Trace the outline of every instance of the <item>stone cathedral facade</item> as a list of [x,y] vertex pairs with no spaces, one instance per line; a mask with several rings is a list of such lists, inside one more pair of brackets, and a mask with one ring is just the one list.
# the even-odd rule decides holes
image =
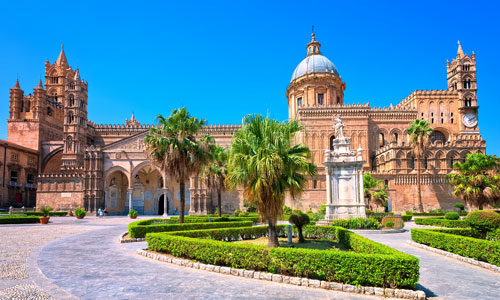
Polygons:
[[[485,152],[485,142],[479,133],[475,54],[465,55],[460,45],[455,59],[446,64],[447,89],[441,90],[416,90],[395,106],[380,108],[372,107],[368,104],[355,104],[344,99],[345,84],[334,64],[322,54],[320,44],[313,35],[304,60],[295,68],[287,92],[289,119],[299,119],[305,126],[305,131],[297,137],[297,141],[307,144],[312,152],[312,159],[319,167],[319,174],[308,181],[305,191],[299,199],[286,199],[287,205],[305,210],[311,207],[315,209],[326,201],[326,184],[323,163],[325,150],[330,148],[335,137],[332,118],[339,115],[345,122],[344,136],[351,138],[351,147],[355,150],[360,146],[363,150],[364,170],[389,184],[392,210],[399,211],[416,208],[416,163],[407,137],[404,132],[410,122],[418,118],[430,121],[433,129],[432,139],[422,164],[422,189],[425,209],[449,208],[458,200],[453,198],[450,187],[445,178],[455,161],[463,161],[468,153]],[[30,184],[30,190],[36,189],[36,206],[49,205],[59,210],[69,210],[80,206],[90,211],[106,207],[111,214],[124,214],[129,211],[129,198],[133,207],[141,214],[154,215],[163,214],[165,209],[171,215],[179,212],[179,184],[151,166],[145,155],[143,140],[151,125],[142,124],[133,116],[123,124],[95,124],[87,117],[88,83],[80,77],[80,70],[70,67],[63,48],[56,62],[45,62],[45,84],[40,81],[31,94],[26,95],[17,81],[10,94],[7,142],[38,155],[36,184]],[[216,195],[209,191],[198,176],[193,176],[187,186],[186,210],[191,214],[203,214],[215,210]],[[234,133],[241,125],[207,125],[201,134],[211,134],[220,145],[228,146]],[[223,194],[223,212],[230,212],[243,206],[241,189]],[[4,188],[21,190],[0,193],[0,206],[17,205],[10,196],[24,192],[19,184]],[[9,157],[4,157],[1,168],[5,169],[3,183],[9,180]],[[18,167],[17,177],[22,178],[23,169]],[[166,208],[162,199],[167,195]]]

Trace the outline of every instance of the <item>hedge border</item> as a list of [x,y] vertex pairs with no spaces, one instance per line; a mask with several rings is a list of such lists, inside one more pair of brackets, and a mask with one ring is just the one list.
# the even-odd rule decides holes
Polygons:
[[422,244],[412,241],[407,241],[408,244],[431,252],[446,256],[447,257],[455,259],[459,261],[467,263],[487,269],[496,272],[500,273],[500,267],[496,266],[492,264],[466,257],[450,252],[435,248]]
[[484,240],[473,237],[476,234],[470,229],[411,229],[411,238],[414,242],[435,248],[454,253],[458,255],[500,266],[500,242]]
[[[265,236],[267,232],[267,226],[214,229],[156,233],[148,233],[145,238],[148,243],[148,249],[159,252],[168,253],[178,257],[183,257],[217,265],[271,272],[289,276],[297,276],[320,280],[340,282],[357,285],[369,285],[383,287],[389,286],[393,287],[414,288],[419,279],[419,260],[415,257],[357,235],[341,227],[317,226],[305,226],[303,235],[321,238],[334,238],[355,252],[288,248],[269,248],[262,246],[230,243],[226,242]],[[278,225],[277,229],[279,236],[285,236],[287,225]]]
[[176,264],[180,266],[203,270],[222,274],[269,281],[286,284],[316,288],[320,288],[335,291],[360,294],[406,299],[425,300],[426,296],[424,291],[420,290],[396,289],[365,286],[358,286],[334,282],[330,282],[314,279],[287,276],[257,271],[233,268],[201,263],[183,259],[173,258],[167,256],[159,253],[153,253],[143,249],[137,249],[136,252],[139,255],[166,263]]
[[145,220],[133,222],[128,225],[128,231],[130,238],[144,238],[147,233],[158,232],[164,232],[184,230],[209,229],[214,228],[237,227],[243,227],[252,226],[253,222],[249,221],[231,222],[211,222],[193,223],[171,224],[163,224],[149,225],[150,222],[156,219],[149,219]]
[[469,227],[465,220],[450,220],[440,217],[436,217],[438,218],[414,218],[414,220],[415,224],[420,225],[438,226],[442,227],[453,228],[465,228]]
[[25,216],[23,215],[19,216],[9,215],[11,216],[0,217],[0,224],[27,224],[40,223],[40,218],[36,216]]

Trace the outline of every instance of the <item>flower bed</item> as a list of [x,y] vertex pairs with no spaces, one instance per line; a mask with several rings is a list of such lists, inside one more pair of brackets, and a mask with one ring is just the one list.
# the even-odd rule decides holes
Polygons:
[[412,240],[418,243],[450,252],[466,257],[472,258],[481,261],[500,266],[500,242],[484,240],[477,238],[477,233],[470,229],[411,229],[411,234]]
[[40,223],[40,218],[37,216],[14,215],[13,215],[7,215],[9,216],[4,216],[0,217],[0,224],[17,224],[36,223]]
[[[259,238],[267,235],[267,226],[231,228],[174,232],[152,233],[147,234],[148,249],[211,264],[262,271],[278,274],[345,283],[349,284],[382,287],[414,288],[419,279],[419,260],[415,257],[398,251],[355,234],[341,227],[319,226],[304,226],[304,236],[311,238],[325,238],[332,239],[343,244],[349,251],[284,248],[268,248],[264,246],[230,243],[228,241]],[[286,236],[286,225],[277,225],[277,231],[280,236]]]
[[436,218],[415,218],[414,220],[415,224],[420,225],[438,226],[442,227],[455,228],[465,228],[469,227],[466,221],[462,220],[449,220],[445,219],[442,217],[438,217]]
[[139,221],[128,224],[128,230],[130,238],[144,238],[146,235],[146,233],[157,232],[164,232],[184,230],[211,229],[212,228],[237,227],[246,227],[254,225],[252,221],[226,222],[204,222],[194,223],[172,224],[152,224],[156,219],[149,219],[147,220]]
[[[259,217],[252,216],[246,217],[229,217],[225,216],[221,217],[215,217],[204,215],[200,216],[185,216],[184,221],[184,223],[195,223],[208,222],[210,217],[210,222],[224,222],[247,221],[251,221],[255,223],[259,220]],[[165,224],[178,224],[179,222],[179,217],[172,217],[168,219],[157,219],[158,223],[162,222]]]

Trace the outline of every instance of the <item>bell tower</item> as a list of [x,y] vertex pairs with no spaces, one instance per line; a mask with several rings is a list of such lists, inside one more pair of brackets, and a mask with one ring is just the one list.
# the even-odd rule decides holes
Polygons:
[[64,100],[65,98],[64,109],[64,147],[62,161],[62,169],[81,167],[83,163],[84,146],[86,145],[87,139],[86,129],[87,123],[87,83],[80,79],[79,69],[76,69],[72,78],[68,76],[65,79]]
[[459,110],[460,132],[463,133],[479,133],[478,120],[477,90],[476,71],[476,61],[474,51],[471,56],[464,53],[459,41],[458,44],[458,49],[456,57],[451,62],[447,62],[447,75],[448,89],[457,91],[459,95]]

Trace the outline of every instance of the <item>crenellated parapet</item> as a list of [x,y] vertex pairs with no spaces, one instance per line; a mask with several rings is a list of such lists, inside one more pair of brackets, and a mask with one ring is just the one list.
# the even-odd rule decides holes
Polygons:
[[329,118],[339,114],[344,118],[355,117],[359,117],[370,118],[374,120],[400,120],[411,121],[416,119],[417,115],[417,111],[404,109],[399,107],[390,105],[389,107],[370,107],[369,103],[358,104],[352,103],[354,104],[340,105],[333,105],[324,107],[310,106],[312,107],[307,106],[299,108],[297,113],[298,113],[300,119],[321,118]]

